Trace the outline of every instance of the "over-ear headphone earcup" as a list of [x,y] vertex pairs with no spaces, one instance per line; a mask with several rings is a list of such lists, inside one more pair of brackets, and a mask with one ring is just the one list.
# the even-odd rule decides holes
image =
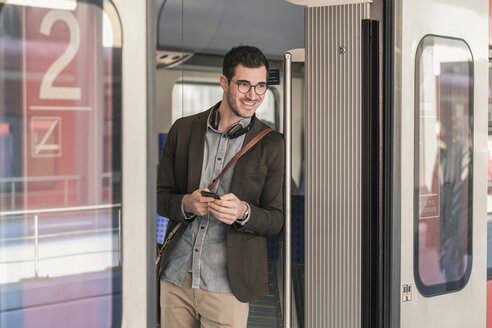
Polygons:
[[[250,124],[246,127],[242,128],[244,127],[239,123],[238,123],[229,128],[227,132],[226,133],[227,137],[232,139],[240,136],[248,132],[253,125],[256,118],[254,114],[251,119]],[[210,125],[216,130],[218,130],[219,125],[220,121],[220,114],[218,110],[219,106],[220,106],[220,102],[212,108],[212,112],[210,116]]]
[[214,111],[212,116],[211,117],[212,120],[211,124],[213,128],[217,130],[219,125],[220,119],[220,114],[218,110],[218,106],[217,108],[214,108]]
[[[227,133],[226,133],[228,137],[232,139],[237,137],[247,132],[248,128],[243,128],[241,124],[239,123],[236,124],[228,129]],[[241,131],[244,129],[246,131]]]

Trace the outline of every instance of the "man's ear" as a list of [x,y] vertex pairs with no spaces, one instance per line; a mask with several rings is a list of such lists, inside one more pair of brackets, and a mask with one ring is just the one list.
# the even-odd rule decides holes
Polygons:
[[229,86],[229,80],[223,75],[221,75],[219,81],[222,88],[225,93],[228,90]]

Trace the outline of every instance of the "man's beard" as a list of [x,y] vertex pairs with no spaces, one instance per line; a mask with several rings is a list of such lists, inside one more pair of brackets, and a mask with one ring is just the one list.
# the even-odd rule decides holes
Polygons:
[[243,119],[248,117],[249,116],[244,116],[240,114],[237,108],[237,106],[235,106],[235,102],[230,100],[230,93],[228,93],[226,98],[228,103],[229,107],[233,113],[237,116],[242,118]]

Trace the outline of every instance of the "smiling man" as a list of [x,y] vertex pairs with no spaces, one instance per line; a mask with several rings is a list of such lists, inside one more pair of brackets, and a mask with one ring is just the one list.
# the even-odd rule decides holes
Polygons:
[[[179,224],[183,223],[165,250],[161,264],[160,284],[161,288],[161,323],[163,327],[246,327],[249,309],[249,302],[268,294],[267,236],[278,235],[284,223],[283,208],[284,150],[282,134],[275,132],[269,133],[249,150],[229,169],[221,177],[212,190],[207,189],[240,149],[268,127],[255,116],[255,112],[263,101],[267,88],[268,61],[258,48],[250,46],[239,46],[231,49],[224,58],[223,71],[220,81],[223,91],[222,101],[204,112],[177,120],[170,130],[164,146],[160,161],[157,186],[158,198],[158,214],[170,218],[165,237]],[[204,191],[213,193],[203,195]]]

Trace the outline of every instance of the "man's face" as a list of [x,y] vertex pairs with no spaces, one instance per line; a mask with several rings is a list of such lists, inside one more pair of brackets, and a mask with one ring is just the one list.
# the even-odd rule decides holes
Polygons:
[[266,76],[267,74],[265,66],[263,66],[256,68],[248,68],[240,64],[238,64],[235,69],[235,73],[232,79],[233,81],[228,81],[223,75],[221,78],[221,83],[226,95],[226,99],[228,106],[236,116],[243,118],[252,117],[256,110],[263,101],[265,94],[259,95],[255,92],[255,88],[253,87],[246,93],[241,93],[239,90],[238,85],[235,81],[247,81],[250,85],[254,86],[260,83],[266,83]]

